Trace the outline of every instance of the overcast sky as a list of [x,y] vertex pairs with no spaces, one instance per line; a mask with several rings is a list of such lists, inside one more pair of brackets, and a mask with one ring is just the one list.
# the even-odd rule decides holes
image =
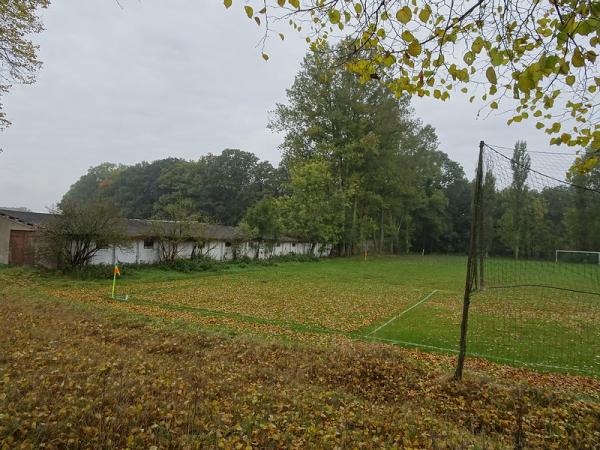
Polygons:
[[[0,136],[0,206],[24,206],[36,211],[44,211],[59,200],[66,190],[90,167],[106,161],[129,164],[169,157],[196,159],[209,152],[216,153],[225,148],[241,148],[276,164],[280,158],[278,147],[282,139],[266,129],[268,114],[278,102],[285,102],[285,89],[290,86],[306,49],[304,41],[290,32],[284,43],[275,38],[266,45],[271,60],[264,62],[256,45],[261,35],[259,28],[243,14],[241,7],[225,10],[222,0],[121,0],[122,9],[114,0],[55,0],[43,16],[46,30],[36,38],[44,65],[34,85],[14,87],[4,98],[4,108],[13,125]],[[448,102],[416,99],[412,103],[419,117],[436,128],[440,141],[440,149],[462,164],[468,176],[473,174],[478,143],[481,139],[494,144],[512,146],[517,139],[527,139],[530,149],[547,150],[547,138],[535,130],[532,123],[506,126],[506,114],[477,119],[478,106],[469,104],[462,94]]]

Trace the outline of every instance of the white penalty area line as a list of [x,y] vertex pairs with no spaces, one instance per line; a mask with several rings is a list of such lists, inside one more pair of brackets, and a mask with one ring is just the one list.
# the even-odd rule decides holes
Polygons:
[[372,331],[365,336],[368,337],[377,332],[410,311],[423,303],[433,296],[439,290],[435,289],[422,299],[416,303],[392,318]]

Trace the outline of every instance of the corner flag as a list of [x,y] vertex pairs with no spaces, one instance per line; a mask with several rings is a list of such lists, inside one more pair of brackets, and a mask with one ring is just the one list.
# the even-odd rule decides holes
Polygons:
[[118,266],[118,264],[115,264],[113,271],[113,277],[112,292],[111,296],[114,300],[115,296],[115,291],[116,279],[117,275],[121,276],[120,270]]

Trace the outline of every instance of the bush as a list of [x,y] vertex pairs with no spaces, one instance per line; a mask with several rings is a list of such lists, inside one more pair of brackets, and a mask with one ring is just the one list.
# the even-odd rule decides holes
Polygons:
[[[100,279],[112,279],[113,275],[114,265],[110,264],[90,264],[75,268],[71,268],[59,270],[59,272],[72,277],[85,280]],[[121,277],[125,277],[130,276],[140,271],[150,267],[156,267],[155,265],[134,263],[119,263],[118,266],[121,273]]]
[[[142,264],[120,263],[121,276],[128,276],[133,274],[146,268],[156,268],[167,271],[175,271],[184,273],[188,273],[226,270],[232,267],[243,268],[255,266],[275,266],[280,263],[295,262],[315,262],[320,261],[318,257],[311,255],[289,254],[287,255],[277,256],[266,259],[257,260],[247,257],[243,257],[235,260],[223,261],[218,261],[206,256],[199,256],[192,259],[177,259],[171,263],[147,264]],[[114,266],[109,264],[98,264],[96,265],[86,265],[77,268],[63,269],[61,272],[66,275],[85,280],[98,279],[111,279],[113,276],[113,270]]]
[[206,256],[196,257],[192,259],[177,259],[171,263],[164,263],[159,266],[162,268],[168,270],[173,270],[186,273],[194,272],[198,272],[219,270],[224,264]]
[[113,268],[114,266],[106,264],[98,264],[96,265],[86,265],[79,267],[66,268],[61,270],[62,273],[66,275],[81,279],[109,279],[113,277]]
[[321,259],[315,255],[305,254],[298,254],[288,253],[290,254],[275,257],[271,259],[280,262],[317,262]]

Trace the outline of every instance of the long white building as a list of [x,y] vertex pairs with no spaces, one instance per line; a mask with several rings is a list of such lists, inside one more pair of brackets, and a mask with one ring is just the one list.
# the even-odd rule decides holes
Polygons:
[[[124,219],[124,226],[127,242],[119,246],[111,246],[99,250],[91,260],[91,264],[135,263],[144,264],[160,262],[161,246],[170,245],[162,241],[160,236],[170,236],[173,227],[179,227],[185,230],[180,236],[181,240],[177,247],[177,258],[186,259],[201,255],[217,260],[229,260],[242,257],[266,259],[271,257],[292,254],[312,254],[316,256],[322,256],[329,253],[331,246],[310,244],[291,237],[265,238],[260,240],[247,238],[235,227],[200,223],[173,222],[138,219]],[[43,213],[37,213],[0,209],[0,264],[22,265],[35,263],[36,232],[51,215]]]

